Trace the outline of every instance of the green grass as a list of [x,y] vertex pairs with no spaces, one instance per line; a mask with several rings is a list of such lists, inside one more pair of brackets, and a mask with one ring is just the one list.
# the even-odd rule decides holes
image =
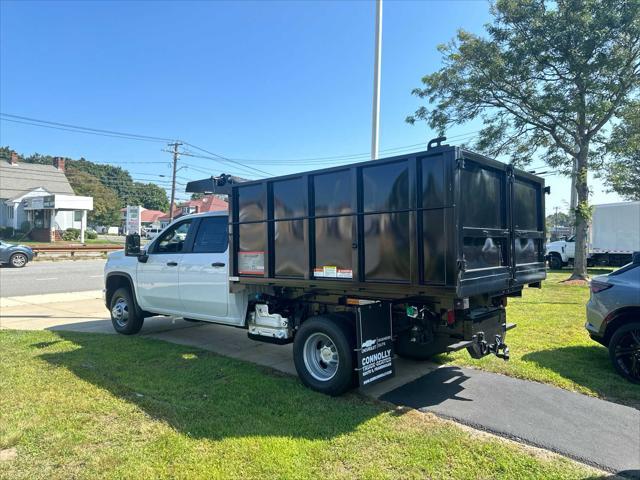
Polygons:
[[373,478],[581,478],[598,475],[596,471],[554,455],[545,455],[495,437],[473,432],[427,414],[398,409],[352,394],[339,398],[327,397],[304,388],[296,378],[196,349],[143,338],[45,331],[37,332],[0,331],[0,452],[15,452],[15,458],[0,462],[0,478],[20,479],[55,478]]
[[[591,339],[584,327],[586,317],[585,306],[589,297],[589,287],[561,283],[571,275],[569,271],[551,271],[541,289],[525,288],[522,298],[508,298],[507,319],[519,326],[507,334],[507,340],[511,353],[511,359],[507,362],[492,356],[475,361],[464,351],[438,357],[439,362],[472,367],[525,379],[552,384],[562,388],[635,406],[640,406],[640,386],[630,383],[615,373],[608,356],[608,350]],[[592,269],[590,275],[606,273],[612,270]]]

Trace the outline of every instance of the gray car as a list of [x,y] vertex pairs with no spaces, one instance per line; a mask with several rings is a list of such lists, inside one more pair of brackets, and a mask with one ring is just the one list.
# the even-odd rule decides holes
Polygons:
[[28,246],[12,244],[2,241],[0,241],[0,264],[8,264],[16,268],[21,268],[23,267],[34,258],[34,251]]
[[585,326],[592,338],[608,348],[611,360],[616,371],[631,382],[640,383],[640,255],[635,254],[633,262],[609,274],[596,277],[591,282],[591,295],[587,307],[587,321]]

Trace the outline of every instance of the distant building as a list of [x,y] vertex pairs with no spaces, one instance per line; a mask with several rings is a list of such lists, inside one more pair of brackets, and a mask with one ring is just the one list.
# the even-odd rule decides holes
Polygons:
[[[155,227],[160,228],[161,224],[160,218],[161,218],[167,215],[167,213],[159,210],[146,209],[143,207],[141,207],[141,227]],[[126,219],[126,207],[120,210],[121,214],[121,222],[124,227]]]
[[[213,211],[228,211],[228,203],[215,195],[206,195],[201,198],[196,200],[191,200],[178,204],[173,211],[173,219],[179,218],[180,216]],[[169,224],[170,215],[166,214],[164,216],[158,219],[160,222],[163,228]]]
[[65,175],[65,161],[61,158],[54,158],[54,165],[46,165],[27,163],[19,163],[17,155],[13,153],[8,161],[0,160],[0,227],[11,227],[15,230],[20,230],[25,222],[29,222],[30,236],[35,241],[53,241],[61,239],[61,233],[68,228],[76,228],[81,230],[81,240],[84,241],[87,211],[93,210],[93,197],[76,196]]

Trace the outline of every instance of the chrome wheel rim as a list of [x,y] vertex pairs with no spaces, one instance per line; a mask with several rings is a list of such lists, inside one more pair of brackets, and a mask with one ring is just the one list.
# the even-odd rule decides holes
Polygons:
[[124,298],[118,298],[114,305],[112,307],[111,312],[112,318],[116,323],[120,327],[126,327],[129,318],[128,305]]
[[636,380],[640,380],[640,329],[635,329],[627,332],[620,340],[617,344],[614,352],[616,361],[622,370],[628,375]]
[[22,254],[17,254],[12,257],[12,265],[16,267],[20,267],[24,266],[27,262],[26,256]]
[[329,381],[336,375],[339,365],[339,357],[336,345],[329,336],[323,333],[316,332],[308,337],[303,347],[303,357],[306,369],[315,380],[322,381]]

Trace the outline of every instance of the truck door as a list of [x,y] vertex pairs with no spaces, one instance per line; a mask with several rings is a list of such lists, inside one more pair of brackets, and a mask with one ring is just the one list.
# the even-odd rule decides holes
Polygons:
[[137,269],[137,288],[139,300],[142,308],[155,313],[164,313],[180,315],[182,308],[178,285],[178,267],[182,260],[184,251],[190,240],[189,235],[192,224],[192,219],[187,219],[168,228],[152,243],[147,251],[148,257],[146,262],[138,262]]
[[545,278],[544,249],[544,197],[543,184],[523,172],[509,172],[511,188],[509,206],[512,228],[512,247],[511,258],[512,280],[513,284],[521,284],[537,282]]
[[182,307],[185,317],[205,320],[224,321],[228,314],[229,291],[228,280],[228,217],[224,215],[200,218],[196,227],[195,238],[191,250],[183,255],[179,268],[179,285]]

